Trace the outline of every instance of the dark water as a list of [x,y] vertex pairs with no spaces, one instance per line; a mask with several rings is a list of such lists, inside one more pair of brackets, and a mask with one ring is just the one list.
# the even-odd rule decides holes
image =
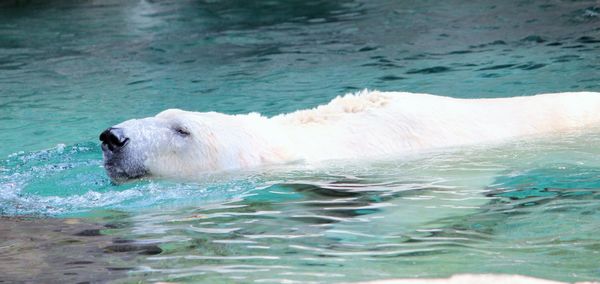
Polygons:
[[[470,148],[394,160],[357,163],[333,163],[316,167],[297,165],[215,177],[201,182],[141,181],[119,186],[111,185],[103,171],[97,137],[101,129],[129,118],[149,116],[167,108],[234,113],[255,111],[270,115],[315,106],[347,92],[370,89],[423,92],[464,98],[503,97],[565,91],[600,91],[600,3],[593,1],[232,1],[7,1],[0,3],[0,211],[1,215],[71,217],[101,226],[99,241],[83,239],[83,246],[99,247],[95,270],[118,271],[121,281],[244,282],[337,282],[402,277],[435,277],[461,273],[517,273],[565,281],[600,279],[598,223],[600,132],[574,133],[483,148]],[[69,268],[67,246],[52,234],[55,272]]]

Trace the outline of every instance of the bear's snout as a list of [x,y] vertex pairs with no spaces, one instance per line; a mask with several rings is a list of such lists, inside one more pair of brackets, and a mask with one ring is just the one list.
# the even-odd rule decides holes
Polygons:
[[99,137],[100,141],[102,141],[102,146],[103,150],[107,149],[114,152],[120,149],[126,145],[130,138],[125,137],[123,130],[119,128],[115,128],[111,127],[102,132]]

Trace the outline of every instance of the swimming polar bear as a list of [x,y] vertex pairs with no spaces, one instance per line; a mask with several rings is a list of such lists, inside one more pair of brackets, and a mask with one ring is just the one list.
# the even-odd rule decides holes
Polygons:
[[524,97],[485,99],[461,99],[417,93],[365,91],[334,98],[330,103],[307,110],[302,110],[269,118],[256,113],[241,115],[230,115],[213,112],[202,113],[171,109],[162,112],[153,117],[129,120],[107,129],[100,135],[104,159],[104,166],[112,180],[117,182],[144,176],[171,178],[191,178],[205,172],[252,168],[263,165],[288,163],[295,161],[315,162],[324,160],[373,158],[394,156],[439,148],[495,142],[523,136],[549,133],[600,125],[600,93],[584,92],[546,94]]

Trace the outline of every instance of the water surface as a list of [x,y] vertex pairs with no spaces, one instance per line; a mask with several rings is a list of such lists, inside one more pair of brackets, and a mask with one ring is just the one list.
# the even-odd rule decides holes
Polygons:
[[323,104],[336,96],[366,88],[429,93],[462,98],[504,97],[567,91],[600,91],[600,7],[596,1],[331,1],[276,1],[260,2],[224,1],[16,1],[0,4],[0,209],[1,215],[73,217],[102,226],[101,235],[112,239],[102,248],[109,267],[122,267],[122,281],[139,280],[249,282],[338,282],[400,277],[442,277],[457,273],[518,273],[558,280],[577,281],[600,278],[598,223],[600,131],[594,130],[396,158],[383,161],[338,161],[315,166],[292,165],[206,178],[195,182],[144,180],[115,187],[103,172],[97,136],[102,129],[127,119],[153,115],[168,108],[231,113],[260,112],[268,116]]

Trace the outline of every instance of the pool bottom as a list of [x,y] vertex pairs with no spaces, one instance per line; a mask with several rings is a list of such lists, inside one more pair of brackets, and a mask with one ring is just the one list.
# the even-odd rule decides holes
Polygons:
[[[128,272],[135,271],[136,258],[161,253],[161,249],[157,246],[139,243],[132,240],[121,239],[106,233],[119,228],[122,224],[111,222],[101,225],[86,219],[67,218],[9,217],[0,217],[0,229],[3,233],[0,238],[0,283],[19,283],[24,282],[51,283],[59,281],[65,283],[104,283],[109,282],[118,283],[144,279],[139,275],[134,279]],[[563,282],[521,275],[497,274],[456,274],[446,278],[406,278],[374,280],[360,283],[375,284],[462,283],[498,283],[559,284]],[[598,282],[575,282],[593,284]]]
[[0,279],[0,283],[65,283],[106,282],[127,277],[125,272],[133,268],[127,265],[132,258],[131,253],[127,255],[119,252],[151,253],[157,251],[157,247],[136,245],[127,240],[120,239],[101,233],[107,226],[93,223],[85,219],[68,219],[25,217],[0,217]]

